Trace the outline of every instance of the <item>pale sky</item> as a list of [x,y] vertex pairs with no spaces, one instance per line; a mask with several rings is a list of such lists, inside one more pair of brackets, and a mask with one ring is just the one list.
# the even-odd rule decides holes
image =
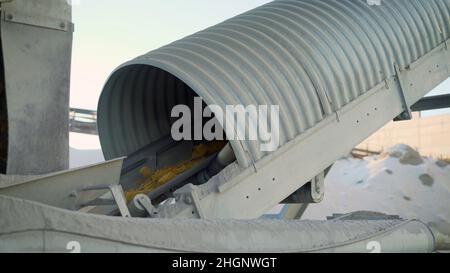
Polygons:
[[[71,96],[71,106],[74,107],[95,110],[101,90],[109,74],[120,64],[154,49],[223,21],[229,18],[261,5],[270,2],[270,0],[228,0],[224,1],[214,0],[135,0],[126,1],[122,0],[76,0],[73,9],[73,19],[75,26],[72,63]],[[433,94],[450,93],[450,80],[434,90]]]
[[73,6],[73,19],[75,26],[72,63],[71,106],[75,107],[95,110],[101,90],[107,78],[116,67],[129,60],[157,48],[221,22],[232,17],[266,3],[271,0],[229,0],[223,1],[213,0],[120,0],[78,0],[79,4]]

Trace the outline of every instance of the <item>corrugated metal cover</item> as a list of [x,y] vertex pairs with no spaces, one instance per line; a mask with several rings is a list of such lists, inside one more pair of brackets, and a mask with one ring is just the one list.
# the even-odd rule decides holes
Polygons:
[[[450,0],[383,0],[381,6],[369,6],[365,0],[320,1],[316,0],[280,0],[265,5],[130,61],[119,67],[108,80],[100,100],[98,112],[99,132],[104,153],[108,159],[129,154],[169,133],[171,125],[170,112],[174,105],[182,103],[190,105],[196,93],[208,104],[220,105],[224,110],[226,105],[280,105],[280,140],[282,145],[290,141],[394,74],[394,62],[403,69],[441,44],[450,37]],[[231,141],[240,166],[246,166],[261,159],[267,154],[260,150],[260,142],[250,141]]]

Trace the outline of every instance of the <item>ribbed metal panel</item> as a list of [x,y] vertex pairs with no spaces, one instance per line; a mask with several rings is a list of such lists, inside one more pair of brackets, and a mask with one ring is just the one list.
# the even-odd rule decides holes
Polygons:
[[[106,159],[126,155],[169,133],[171,124],[170,113],[171,107],[179,103],[190,104],[195,94],[201,96],[207,104],[215,104],[225,109],[225,105],[280,105],[280,140],[282,145],[290,141],[394,74],[394,62],[403,69],[441,44],[450,37],[450,0],[384,0],[382,6],[369,6],[365,0],[279,0],[260,7],[128,62],[117,69],[108,80],[100,100],[98,112],[99,133]],[[267,155],[260,151],[260,143],[253,141],[233,141],[232,145],[240,165],[245,167]]]

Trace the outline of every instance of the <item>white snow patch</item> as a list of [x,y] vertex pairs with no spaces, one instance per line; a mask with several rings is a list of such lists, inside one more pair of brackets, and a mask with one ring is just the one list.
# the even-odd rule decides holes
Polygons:
[[381,212],[392,215],[397,215],[406,219],[418,219],[425,222],[440,221],[450,221],[450,166],[443,162],[430,158],[422,157],[415,151],[407,145],[396,145],[382,155],[369,157],[362,160],[351,158],[344,158],[336,162],[326,179],[326,194],[323,203],[311,205],[306,211],[303,219],[309,219],[322,220],[334,213],[348,213],[361,210]]

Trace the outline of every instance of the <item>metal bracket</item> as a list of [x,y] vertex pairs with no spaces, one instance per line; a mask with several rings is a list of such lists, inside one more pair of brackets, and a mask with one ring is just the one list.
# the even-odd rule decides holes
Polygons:
[[328,171],[324,171],[316,176],[309,182],[302,187],[285,200],[280,203],[285,204],[305,204],[318,203],[322,202],[325,195],[325,182],[324,184],[326,173]]
[[448,60],[447,65],[447,73],[449,73],[450,75],[450,50],[446,49],[445,51],[447,60]]
[[88,187],[80,190],[73,194],[76,196],[84,192],[104,190],[109,190],[113,198],[114,199],[110,199],[98,198],[93,200],[79,205],[81,207],[96,206],[106,206],[117,205],[122,217],[131,217],[125,198],[123,190],[121,185],[101,185],[99,186]]
[[[447,58],[449,58],[450,60],[450,52],[448,44],[448,42],[440,25],[439,25],[438,29],[441,37],[444,50],[446,52]],[[450,71],[450,62],[447,66],[448,71]]]
[[245,152],[247,156],[251,161],[252,166],[256,174],[258,171],[258,170],[256,166],[256,164],[251,153],[245,148],[244,147],[241,141],[239,141],[239,143],[241,147]]
[[335,113],[337,122],[340,122],[340,118],[339,111],[336,111]]
[[396,75],[394,76],[397,78],[398,82],[400,96],[403,107],[404,112],[394,119],[395,121],[410,120],[412,119],[412,113],[410,108],[408,105],[404,91],[404,83],[402,82],[401,73],[400,69],[397,63],[394,63],[394,67]]
[[448,44],[446,39],[445,38],[444,33],[441,27],[442,26],[437,27],[439,28],[439,32],[442,39],[442,43],[444,44],[444,49],[447,50],[448,50]]
[[192,192],[191,190],[191,195],[193,203],[198,214],[201,220],[202,219],[206,219],[205,214],[202,209],[200,199],[198,195],[197,191],[193,190]]
[[149,217],[151,218],[158,214],[157,210],[153,205],[150,198],[147,196],[143,194],[139,194],[134,197],[134,198],[129,204],[129,209],[132,217],[137,217],[142,218]]
[[[202,205],[199,195],[197,191],[199,187],[189,184],[175,192],[175,200],[178,205],[184,209],[189,207],[190,212],[192,209],[192,217],[196,213],[199,219],[205,219],[206,215],[203,210],[201,205]],[[166,215],[163,217],[171,217],[172,212],[168,211],[168,207],[164,206],[160,206],[158,209],[159,218],[162,215]],[[169,209],[170,211],[170,206]]]
[[201,203],[198,195],[196,191],[197,187],[191,184],[189,184],[183,189],[184,193],[180,196],[184,200],[184,204],[192,206],[196,211],[200,219],[204,219],[205,215],[201,207]]
[[50,29],[67,32],[74,32],[74,25],[72,22],[64,20],[60,20],[53,18],[48,17],[39,15],[32,15],[19,12],[15,11],[11,11],[5,10],[2,14],[2,20],[6,22],[27,25],[37,27]]
[[323,200],[325,193],[325,172],[323,172],[317,176],[312,180],[311,185],[311,195],[314,202],[315,203],[319,203]]
[[325,92],[325,95],[328,103],[330,107],[330,108],[335,115],[336,116],[336,120],[339,124],[340,120],[339,109],[335,107],[335,105],[329,96],[327,92]]

